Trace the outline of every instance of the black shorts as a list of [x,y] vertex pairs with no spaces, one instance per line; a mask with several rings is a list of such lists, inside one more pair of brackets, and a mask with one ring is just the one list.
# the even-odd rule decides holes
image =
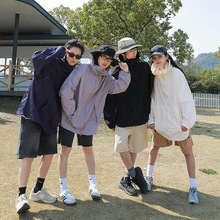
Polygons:
[[[59,132],[58,139],[58,143],[62,145],[63,146],[72,147],[72,145],[75,133],[72,132],[66,129],[61,126],[59,126]],[[78,146],[88,147],[93,145],[92,141],[93,139],[93,135],[81,135],[77,134],[77,142]]]
[[21,117],[21,123],[19,137],[17,147],[17,157],[18,159],[29,158],[35,158],[38,156],[52,154],[56,154],[57,152],[57,134],[47,134],[43,129],[40,124],[30,120],[23,117]]

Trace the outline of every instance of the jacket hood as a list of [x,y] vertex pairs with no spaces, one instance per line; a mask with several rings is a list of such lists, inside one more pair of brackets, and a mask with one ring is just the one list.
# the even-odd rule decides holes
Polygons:
[[108,68],[104,69],[94,63],[94,59],[92,58],[91,58],[89,66],[91,67],[95,76],[106,76],[108,73],[110,69],[110,65]]
[[73,68],[77,65],[71,66],[69,65],[66,59],[66,56],[64,56],[64,57],[60,59],[64,64],[65,68],[67,68],[67,70],[71,70],[69,71],[73,70]]
[[158,75],[159,77],[164,76],[169,72],[171,72],[169,71],[173,68],[172,67],[170,60],[167,62],[166,61],[166,65],[165,69],[161,70],[158,69],[154,64],[155,63],[152,64],[151,69],[153,75]]
[[[119,56],[118,56],[120,61],[123,62],[125,62],[125,60],[124,60],[122,55],[120,53]],[[137,60],[139,60],[140,56],[138,51],[137,54],[137,55],[135,59],[139,59]],[[134,60],[134,59],[130,59],[130,60]],[[126,59],[126,61],[127,61],[127,60]]]

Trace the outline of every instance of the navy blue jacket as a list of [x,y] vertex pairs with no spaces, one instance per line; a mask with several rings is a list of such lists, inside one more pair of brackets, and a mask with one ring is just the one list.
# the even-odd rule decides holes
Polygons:
[[60,88],[65,80],[72,71],[74,67],[68,64],[65,58],[65,48],[62,46],[55,48],[49,48],[43,51],[38,51],[33,54],[32,59],[34,67],[34,75],[31,83],[25,93],[18,109],[17,114],[24,116],[40,124],[46,133],[57,133],[57,127],[61,120],[61,103],[59,93]]

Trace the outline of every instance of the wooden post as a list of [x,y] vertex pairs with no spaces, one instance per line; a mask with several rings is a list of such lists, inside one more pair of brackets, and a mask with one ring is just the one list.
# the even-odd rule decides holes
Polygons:
[[11,60],[10,59],[9,65],[9,69],[8,82],[8,90],[10,91],[11,90],[12,76],[13,65],[13,61]]

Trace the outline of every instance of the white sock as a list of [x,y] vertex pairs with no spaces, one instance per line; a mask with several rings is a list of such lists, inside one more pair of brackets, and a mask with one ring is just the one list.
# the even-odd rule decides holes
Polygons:
[[63,179],[59,179],[60,185],[60,192],[62,192],[66,190],[67,188],[68,190],[67,182],[67,178],[61,178]]
[[146,176],[152,177],[152,173],[153,171],[154,165],[149,165],[148,163]]
[[95,184],[95,175],[88,175],[89,181],[89,183],[90,185]]
[[189,178],[190,182],[190,186],[191,188],[194,187],[196,188],[196,179],[194,178]]

